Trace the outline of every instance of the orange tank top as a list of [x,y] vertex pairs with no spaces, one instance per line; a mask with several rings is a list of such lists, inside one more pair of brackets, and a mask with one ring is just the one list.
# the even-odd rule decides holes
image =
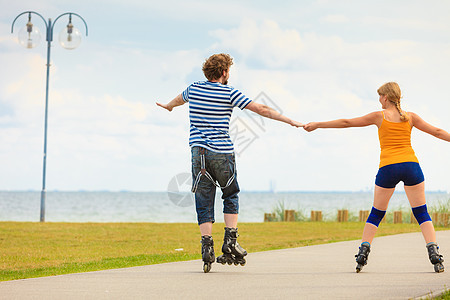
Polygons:
[[418,162],[418,160],[411,145],[411,132],[412,128],[409,122],[393,122],[389,121],[384,118],[384,111],[382,123],[378,130],[381,151],[380,158],[380,168],[387,165],[405,162]]

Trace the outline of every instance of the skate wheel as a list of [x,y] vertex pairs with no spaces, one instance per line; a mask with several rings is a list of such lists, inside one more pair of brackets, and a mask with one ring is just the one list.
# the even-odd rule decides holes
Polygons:
[[247,263],[243,262],[239,264],[242,266],[246,266],[244,265]]
[[436,264],[435,263],[434,268],[435,272],[439,273],[444,272],[444,266],[440,263]]
[[227,264],[230,265],[233,263],[230,261],[228,261]]
[[358,273],[361,271],[362,267],[361,265],[357,265],[356,270],[357,274]]
[[207,263],[206,262],[203,266],[203,269],[204,273],[208,273],[211,269],[211,264]]
[[235,267],[236,266],[240,264],[238,262],[234,262]]

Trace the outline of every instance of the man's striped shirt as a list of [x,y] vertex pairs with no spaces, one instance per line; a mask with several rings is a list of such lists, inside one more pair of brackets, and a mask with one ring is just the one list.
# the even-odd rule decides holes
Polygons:
[[229,135],[229,124],[233,108],[238,107],[243,110],[251,101],[249,98],[233,87],[216,82],[204,81],[192,83],[182,94],[182,97],[185,102],[189,102],[190,134],[189,143],[190,147],[200,146],[212,151],[220,153],[233,153],[234,149],[233,144]]

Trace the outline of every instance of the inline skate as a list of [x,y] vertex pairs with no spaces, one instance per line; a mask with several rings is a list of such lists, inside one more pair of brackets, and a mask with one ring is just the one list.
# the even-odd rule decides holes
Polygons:
[[358,254],[355,255],[357,264],[356,271],[358,273],[362,270],[363,266],[364,266],[367,264],[368,256],[370,252],[370,243],[369,245],[366,241],[364,244],[363,242],[359,248],[359,250]]
[[435,272],[439,273],[444,272],[444,265],[442,264],[444,261],[442,257],[444,257],[443,256],[439,254],[439,248],[437,244],[433,242],[432,243],[428,243],[426,247],[427,247],[430,262],[434,265],[434,268]]
[[202,236],[201,245],[202,243],[202,248],[201,252],[202,254],[202,259],[204,263],[203,268],[203,272],[208,273],[211,269],[211,265],[215,260],[214,247],[213,249],[214,244],[212,236]]
[[227,263],[229,265],[233,264],[237,266],[238,265],[244,266],[246,262],[244,257],[247,255],[247,251],[241,247],[237,241],[238,233],[238,228],[231,228],[225,227],[224,242],[222,249],[223,254],[217,258],[217,262],[223,265]]

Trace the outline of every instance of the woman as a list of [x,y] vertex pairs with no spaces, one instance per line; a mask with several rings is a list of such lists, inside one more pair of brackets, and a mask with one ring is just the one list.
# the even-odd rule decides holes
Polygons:
[[427,210],[424,183],[424,177],[417,158],[411,146],[411,131],[413,127],[446,141],[450,141],[450,134],[446,131],[428,124],[416,114],[411,112],[407,113],[402,110],[400,105],[401,91],[397,83],[389,82],[378,88],[379,99],[383,110],[371,113],[361,117],[350,119],[341,119],[324,122],[312,122],[304,126],[304,129],[310,132],[318,128],[338,128],[361,127],[372,125],[377,125],[381,149],[379,170],[375,180],[374,199],[373,207],[364,228],[361,245],[356,256],[357,265],[356,269],[358,273],[366,265],[371,243],[377,230],[379,224],[385,215],[389,201],[398,183],[403,180],[405,191],[412,208],[413,213],[419,224],[426,242],[430,261],[434,266],[435,272],[444,272],[442,255],[439,254],[434,227]]

